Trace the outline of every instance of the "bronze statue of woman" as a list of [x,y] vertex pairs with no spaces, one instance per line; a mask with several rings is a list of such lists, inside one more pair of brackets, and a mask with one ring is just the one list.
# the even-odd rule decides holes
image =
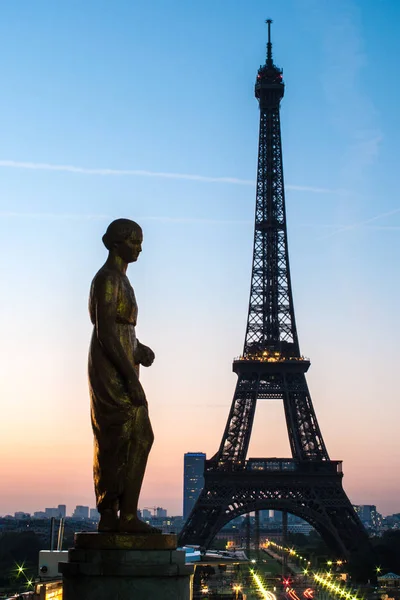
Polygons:
[[115,531],[135,533],[150,533],[159,531],[140,520],[137,515],[138,501],[148,456],[154,439],[145,394],[139,379],[139,365],[150,366],[154,360],[153,350],[137,341],[135,333],[138,309],[134,292],[126,275],[128,264],[137,260],[142,248],[143,235],[139,224],[127,219],[117,219],[109,225],[102,241],[109,252],[107,260],[95,276],[91,285],[89,305],[90,317],[94,327],[89,354],[89,382],[91,401],[91,417],[94,436],[94,479],[97,507],[100,514],[99,531]]

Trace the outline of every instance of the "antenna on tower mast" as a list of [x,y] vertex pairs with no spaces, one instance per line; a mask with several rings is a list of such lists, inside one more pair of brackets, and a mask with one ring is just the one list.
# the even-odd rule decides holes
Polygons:
[[273,67],[272,54],[271,31],[271,29],[272,19],[268,19],[265,21],[268,26],[268,33],[267,54],[267,66],[269,67]]

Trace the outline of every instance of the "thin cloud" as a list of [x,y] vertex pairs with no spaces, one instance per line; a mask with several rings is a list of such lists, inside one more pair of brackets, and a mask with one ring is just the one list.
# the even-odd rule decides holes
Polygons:
[[[97,214],[63,213],[35,212],[0,211],[0,218],[44,219],[55,220],[105,220],[109,221],[115,219],[116,215]],[[136,219],[141,222],[146,221],[154,221],[168,223],[201,223],[215,225],[223,224],[224,225],[252,225],[254,221],[248,220],[225,220],[182,217],[148,216],[137,216]]]
[[[38,220],[64,220],[68,221],[91,220],[99,220],[110,221],[116,218],[117,215],[89,213],[61,213],[39,212],[0,211],[0,219],[15,218]],[[291,225],[291,229],[300,229],[304,228],[317,229],[332,229],[335,230],[318,239],[326,239],[345,231],[349,231],[353,229],[360,228],[371,230],[400,230],[400,226],[370,225],[374,221],[400,212],[400,208],[388,212],[377,215],[369,219],[348,225],[342,226],[338,228],[334,225],[313,223],[299,223]],[[150,221],[166,223],[199,223],[209,225],[238,225],[253,226],[254,220],[237,220],[182,217],[156,216],[137,216],[135,217],[139,222]]]
[[[212,183],[222,183],[255,187],[255,181],[231,177],[213,177],[195,174],[188,174],[131,169],[90,168],[71,165],[60,165],[45,163],[25,162],[10,160],[0,160],[0,167],[6,168],[44,171],[63,172],[90,175],[109,176],[124,176],[162,178],[180,180],[185,180]],[[286,189],[305,192],[330,194],[335,193],[343,193],[343,190],[338,190],[309,186],[287,185]]]
[[13,218],[36,219],[44,219],[67,220],[101,220],[112,219],[113,217],[109,215],[98,214],[60,213],[36,212],[27,212],[5,211],[0,211],[0,218]]
[[254,221],[248,220],[224,220],[212,219],[200,218],[180,217],[176,217],[148,216],[146,217],[138,217],[138,220],[145,221],[171,222],[174,223],[194,223],[215,224],[238,225],[253,225]]
[[346,231],[352,230],[363,227],[370,229],[396,229],[396,227],[390,226],[384,227],[386,226],[378,227],[380,226],[368,227],[369,224],[373,222],[392,215],[400,213],[400,208],[397,208],[390,211],[376,215],[375,216],[365,220],[359,221],[355,223],[338,228],[334,231],[319,239],[321,240],[329,238]]
[[316,187],[293,185],[289,184],[284,187],[289,190],[307,192],[317,193],[330,194],[338,194],[345,195],[350,193],[343,189],[332,189]]
[[93,168],[89,168],[71,165],[59,165],[44,163],[23,162],[10,160],[0,160],[0,167],[30,170],[38,170],[62,172],[76,173],[89,175],[112,176],[137,176],[186,180],[209,182],[227,183],[239,185],[254,185],[254,181],[236,178],[224,177],[212,177],[190,174],[159,172],[145,170],[127,169]]
[[365,229],[372,230],[394,230],[392,231],[400,230],[400,226],[365,226]]

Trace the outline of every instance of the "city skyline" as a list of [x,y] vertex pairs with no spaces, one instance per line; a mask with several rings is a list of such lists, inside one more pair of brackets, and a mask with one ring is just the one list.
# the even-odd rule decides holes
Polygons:
[[[286,90],[282,105],[283,150],[290,255],[297,322],[302,352],[312,360],[307,379],[320,426],[332,460],[343,460],[345,489],[353,504],[375,504],[384,515],[398,512],[400,454],[396,434],[400,414],[394,374],[399,357],[396,341],[398,332],[396,260],[400,247],[400,209],[397,199],[396,157],[400,127],[397,112],[399,87],[393,76],[400,44],[396,28],[400,7],[391,0],[380,3],[345,0],[337,7],[325,0],[281,3],[255,1],[250,10],[240,1],[229,11],[208,1],[195,9],[175,0],[166,8],[162,2],[117,2],[117,12],[101,1],[79,8],[43,0],[33,7],[6,7],[2,29],[3,113],[0,146],[0,227],[3,249],[0,259],[6,289],[1,316],[3,346],[2,377],[2,407],[7,415],[0,429],[1,477],[5,488],[0,499],[0,513],[37,510],[45,504],[94,505],[92,477],[92,447],[86,367],[91,328],[86,308],[90,281],[107,256],[100,240],[109,221],[122,216],[137,220],[144,228],[143,254],[128,272],[139,303],[138,338],[156,349],[156,362],[140,375],[148,398],[155,439],[139,505],[163,504],[171,514],[181,514],[183,453],[199,449],[211,457],[219,446],[236,382],[230,364],[242,351],[249,293],[255,193],[258,109],[252,93],[257,68],[265,60],[266,18],[272,16],[274,59],[283,72]],[[290,456],[282,405],[275,402],[258,403],[249,456]]]
[[[0,518],[10,517],[17,519],[42,519],[49,520],[52,518],[58,519],[63,518],[74,518],[78,512],[78,517],[97,520],[99,516],[97,509],[93,507],[81,505],[76,505],[73,510],[67,511],[67,506],[63,504],[52,508],[47,507],[43,510],[35,511],[31,514],[24,511],[14,511],[14,514],[0,515]],[[353,507],[363,522],[373,523],[377,525],[382,516],[375,505],[354,505]],[[186,520],[185,513],[177,515],[168,514],[169,510],[159,506],[145,507],[143,506],[138,509],[141,513],[142,518],[165,518],[176,517],[183,518],[183,522]],[[261,518],[265,518],[269,512],[268,518],[275,520],[282,520],[282,511],[265,509],[260,511]],[[303,521],[304,520],[300,517],[288,512],[288,519],[291,519]],[[200,453],[185,453],[191,455],[197,455]],[[193,464],[191,464],[188,469],[193,470]],[[184,476],[184,490],[185,488],[185,478]],[[83,513],[87,514],[89,516],[83,516]],[[241,517],[247,517],[244,513]],[[192,505],[196,502],[193,500]],[[254,514],[253,510],[250,514]],[[183,505],[185,508],[185,501]],[[400,513],[394,513],[399,515]]]

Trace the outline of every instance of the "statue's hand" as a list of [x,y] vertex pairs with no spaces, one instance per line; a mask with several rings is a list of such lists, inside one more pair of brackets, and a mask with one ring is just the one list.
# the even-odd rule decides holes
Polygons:
[[154,361],[155,357],[155,356],[154,352],[149,348],[150,347],[144,346],[143,351],[143,356],[141,364],[147,367],[151,366]]
[[139,343],[138,346],[136,359],[138,363],[143,365],[143,366],[147,367],[151,366],[154,361],[155,357],[155,355],[153,351],[147,346],[143,344]]
[[141,384],[139,381],[134,382],[129,382],[129,395],[134,406],[146,406],[148,405],[145,393]]

